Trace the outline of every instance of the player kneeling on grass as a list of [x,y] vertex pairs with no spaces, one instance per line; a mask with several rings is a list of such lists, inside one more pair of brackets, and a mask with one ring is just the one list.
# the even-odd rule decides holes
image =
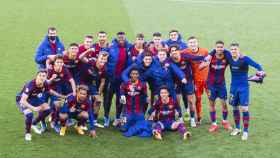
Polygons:
[[66,126],[66,120],[69,118],[75,119],[77,120],[77,124],[75,128],[80,135],[84,135],[85,133],[82,128],[82,127],[86,125],[87,120],[89,120],[90,130],[90,136],[92,137],[96,137],[96,134],[94,126],[94,118],[91,100],[90,99],[88,93],[89,90],[87,86],[83,85],[81,85],[77,87],[77,89],[76,96],[72,95],[68,96],[63,106],[60,110],[60,114],[59,115],[61,127],[60,130],[60,135],[63,136],[65,135],[67,127]]
[[[184,124],[180,107],[177,103],[170,95],[168,89],[168,87],[162,86],[160,89],[160,96],[159,98],[149,111],[150,116],[149,119],[152,119],[157,122],[153,125],[153,133],[154,137],[158,140],[162,140],[162,131],[167,130],[178,130],[184,140],[185,140],[191,136],[191,134],[187,129]],[[178,118],[180,119],[176,120],[176,116],[180,117]]]
[[125,119],[124,124],[121,129],[124,133],[122,134],[127,137],[137,135],[141,137],[148,137],[152,135],[151,127],[149,122],[145,121],[144,115],[144,111],[146,108],[145,104],[148,104],[147,95],[147,88],[146,83],[139,80],[139,72],[136,66],[130,69],[130,80],[121,84],[121,92],[120,90],[121,95],[120,102],[125,105],[124,106]]
[[[35,133],[40,134],[42,133],[42,129],[38,129],[37,124],[37,123],[41,121],[44,122],[45,118],[50,114],[50,107],[48,103],[48,98],[49,94],[55,95],[59,97],[63,97],[54,91],[49,89],[49,86],[46,80],[47,80],[47,71],[45,70],[39,70],[35,79],[27,83],[24,87],[20,93],[18,93],[16,99],[17,105],[25,116],[25,130],[26,128],[25,136],[25,140],[30,141],[31,139],[31,133],[30,129],[32,128],[33,129]],[[33,112],[39,112],[38,116],[34,121],[33,119]]]

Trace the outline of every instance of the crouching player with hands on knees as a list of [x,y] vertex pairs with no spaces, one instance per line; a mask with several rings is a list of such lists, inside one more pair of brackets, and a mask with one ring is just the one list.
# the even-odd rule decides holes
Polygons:
[[[149,120],[154,120],[155,122],[153,126],[153,134],[156,140],[162,140],[162,132],[165,130],[178,130],[184,140],[185,140],[191,137],[191,133],[187,130],[183,121],[182,115],[180,107],[177,103],[170,95],[167,87],[163,86],[160,89],[160,94],[159,98],[152,107],[149,111],[150,117],[149,115]],[[176,120],[176,116],[180,117],[178,118],[180,119]]]
[[[45,70],[39,70],[36,76],[36,78],[27,83],[24,87],[20,93],[18,93],[16,99],[17,105],[25,116],[25,140],[30,141],[31,141],[32,137],[31,136],[31,128],[33,129],[35,133],[40,134],[44,131],[46,126],[42,126],[41,130],[37,127],[37,123],[42,122],[42,124],[45,124],[45,119],[50,113],[50,107],[48,103],[48,98],[50,94],[59,97],[64,97],[59,94],[53,90],[49,89],[49,86],[47,82],[47,71]],[[38,112],[38,114],[37,118],[33,119],[33,112]]]
[[89,91],[88,87],[84,85],[81,85],[77,87],[76,97],[72,94],[73,95],[68,96],[63,106],[60,110],[59,116],[60,120],[61,127],[60,130],[60,135],[63,136],[65,135],[67,127],[66,126],[66,120],[69,118],[75,119],[77,120],[77,124],[75,128],[80,135],[84,135],[85,133],[81,127],[86,125],[87,120],[89,120],[90,130],[90,136],[92,137],[96,137],[96,134],[94,126],[94,117],[93,112],[92,103],[89,97],[88,92]]

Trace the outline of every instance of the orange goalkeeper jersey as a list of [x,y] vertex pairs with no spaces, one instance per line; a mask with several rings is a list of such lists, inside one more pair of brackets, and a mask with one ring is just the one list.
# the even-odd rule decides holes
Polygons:
[[[208,74],[209,68],[207,67],[201,70],[200,71],[199,66],[201,62],[199,62],[193,61],[192,64],[192,69],[194,78],[194,82],[199,81],[206,81],[208,77]],[[191,52],[193,51],[189,48],[187,48],[183,50],[182,49],[181,53],[185,53],[193,55],[204,56],[206,57],[208,54],[208,50],[204,48],[199,48],[197,52]]]

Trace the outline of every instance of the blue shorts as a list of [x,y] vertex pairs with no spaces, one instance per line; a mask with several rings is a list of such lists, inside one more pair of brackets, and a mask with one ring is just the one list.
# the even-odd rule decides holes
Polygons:
[[239,106],[237,105],[244,106],[248,106],[249,104],[249,86],[231,86],[230,93],[230,95],[229,104],[233,106]]
[[190,95],[194,94],[194,84],[192,83],[188,83],[186,84],[179,84],[176,88],[176,94],[183,94]]
[[219,98],[223,100],[226,100],[227,98],[227,90],[225,85],[208,85],[208,87],[210,94],[209,98],[211,101],[215,101],[218,97]]
[[159,124],[161,126],[162,130],[172,130],[172,124],[177,121],[173,120],[167,120],[165,121],[159,121],[155,124]]
[[[32,97],[28,99],[27,98],[27,102],[31,105],[35,107],[37,107],[45,103],[47,103],[47,101],[48,95],[46,94],[41,94],[43,95],[39,95],[39,97]],[[22,112],[28,108],[26,107],[25,107],[22,105],[20,103],[21,96],[17,95],[16,98],[16,104],[18,108],[20,111],[21,112]]]
[[[62,83],[64,84],[59,84],[55,86],[55,91],[60,94],[64,95],[68,95],[68,94],[72,93],[72,89],[70,83]],[[59,97],[55,96],[51,96],[51,100],[54,101],[58,101],[59,99]]]
[[78,115],[83,111],[79,110],[78,110],[74,112],[70,112],[70,109],[65,105],[63,105],[60,109],[60,113],[64,113],[68,114],[69,119],[70,118],[72,118],[76,119]]
[[89,89],[89,95],[93,95],[91,96],[96,95],[98,94],[98,89],[96,85],[94,85],[90,84],[92,85],[87,85]]

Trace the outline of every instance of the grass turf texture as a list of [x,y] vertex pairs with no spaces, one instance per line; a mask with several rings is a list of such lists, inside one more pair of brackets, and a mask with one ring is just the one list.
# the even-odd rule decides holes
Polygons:
[[[0,29],[1,33],[0,42],[1,59],[0,66],[0,99],[1,103],[0,110],[0,158],[51,157],[86,157],[156,157],[206,157],[213,158],[236,157],[262,158],[267,157],[279,157],[278,152],[280,144],[279,107],[279,72],[279,61],[278,46],[280,39],[279,25],[280,5],[277,1],[264,2],[260,0],[233,1],[229,2],[224,0],[207,1],[171,0],[106,0],[102,1],[96,0],[70,1],[64,0],[56,1],[40,0],[24,0],[20,1],[10,0],[1,2],[0,11],[1,22]],[[180,141],[178,133],[168,133],[164,135],[164,141],[159,142],[152,139],[124,138],[119,132],[112,129],[97,129],[98,138],[93,140],[85,136],[79,136],[72,130],[68,130],[65,137],[60,137],[52,131],[40,136],[33,134],[33,142],[25,142],[23,137],[24,125],[23,117],[15,107],[15,95],[21,88],[23,84],[34,76],[36,68],[33,58],[35,50],[45,34],[46,28],[51,25],[57,26],[60,35],[66,46],[71,42],[82,42],[83,35],[95,33],[100,30],[108,31],[110,38],[118,31],[126,31],[131,41],[136,33],[142,32],[150,38],[152,32],[159,31],[167,35],[167,31],[174,28],[179,29],[185,38],[191,35],[197,36],[200,40],[201,47],[212,48],[215,40],[221,39],[225,41],[227,45],[232,41],[240,41],[242,51],[263,65],[268,75],[263,86],[252,84],[251,89],[251,110],[250,136],[248,142],[241,142],[240,137],[230,137],[228,133],[222,130],[216,134],[209,134],[207,130],[209,126],[209,117],[206,98],[204,98],[204,121],[203,126],[197,129],[191,129],[193,136],[191,143]],[[220,109],[217,113],[219,119],[221,115]],[[228,71],[226,79],[230,80]]]

